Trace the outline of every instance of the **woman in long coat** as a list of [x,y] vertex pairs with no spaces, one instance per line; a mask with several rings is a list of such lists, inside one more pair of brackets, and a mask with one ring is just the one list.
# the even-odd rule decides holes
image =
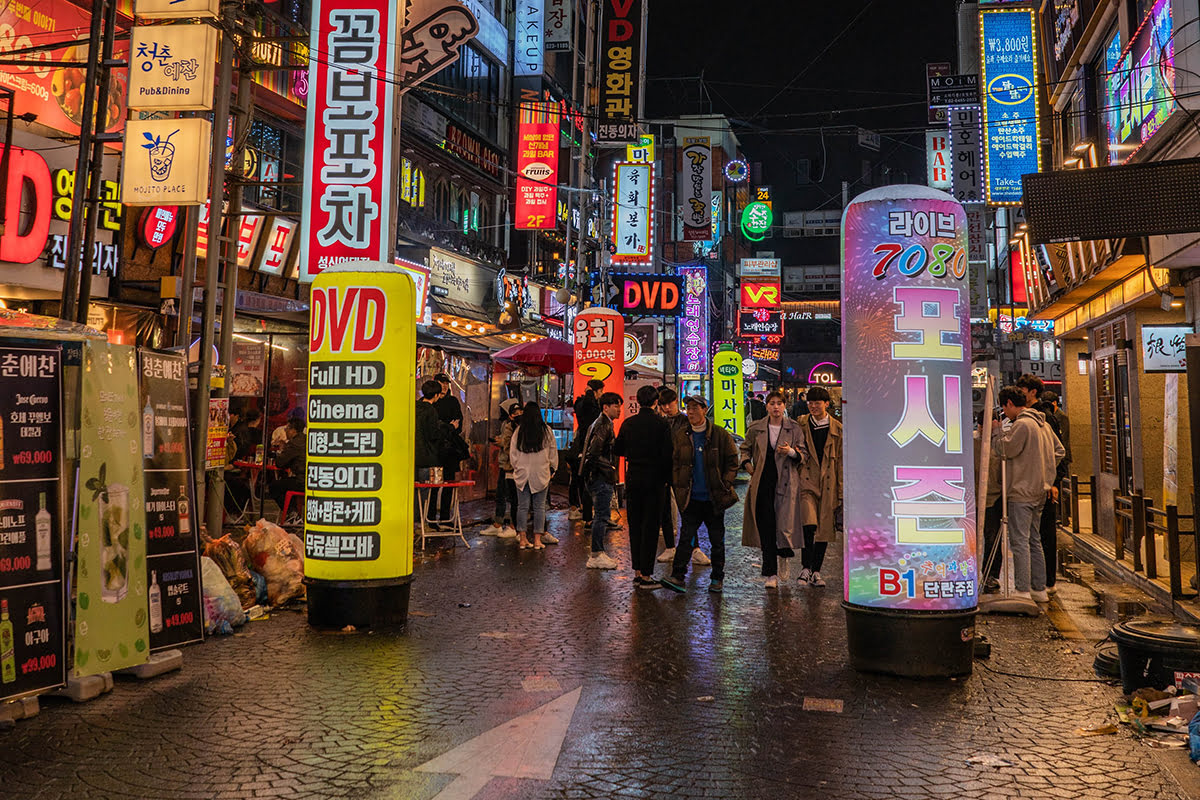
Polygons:
[[837,541],[837,518],[843,502],[842,449],[842,427],[840,422],[827,412],[832,397],[823,387],[814,387],[807,395],[808,413],[800,418],[799,425],[804,437],[808,457],[800,470],[800,521],[803,531],[802,569],[799,578],[800,582],[819,587],[826,585],[820,573],[828,543]]
[[768,417],[751,422],[741,448],[742,463],[750,463],[751,480],[745,503],[742,545],[762,548],[762,573],[767,579],[767,588],[777,588],[780,573],[787,580],[789,561],[802,544],[798,529],[799,469],[805,458],[804,431],[798,424],[786,416],[786,406],[782,394],[773,391],[766,400]]

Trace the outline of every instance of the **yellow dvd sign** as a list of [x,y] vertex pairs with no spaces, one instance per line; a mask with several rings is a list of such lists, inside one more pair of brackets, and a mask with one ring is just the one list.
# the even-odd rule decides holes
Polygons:
[[397,266],[378,262],[354,262],[326,269],[315,277],[311,292],[310,344],[305,512],[305,570],[308,580],[405,582],[411,577],[413,562],[413,459],[416,337],[414,315],[415,289],[412,279]]

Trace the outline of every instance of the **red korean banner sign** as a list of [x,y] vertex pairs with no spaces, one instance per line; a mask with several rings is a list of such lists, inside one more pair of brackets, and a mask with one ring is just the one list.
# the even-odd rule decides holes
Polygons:
[[919,186],[889,186],[862,194],[845,209],[843,221],[843,385],[849,397],[869,398],[870,413],[848,413],[844,436],[844,474],[854,477],[855,489],[845,494],[845,600],[857,606],[905,611],[964,611],[977,604],[976,511],[971,425],[971,350],[968,285],[967,218],[962,206],[945,193]]
[[397,5],[379,0],[313,0],[310,50],[325,57],[309,61],[309,88],[300,263],[300,281],[307,282],[333,264],[362,260],[390,262],[395,243],[388,240],[391,194],[392,126],[395,113],[391,76],[396,73],[396,44],[398,37]]
[[557,106],[552,103],[521,103],[518,122],[518,138],[515,227],[522,230],[555,229],[556,223],[560,117]]
[[608,308],[592,307],[579,312],[572,323],[574,334],[574,390],[578,395],[584,392],[588,380],[598,379],[605,383],[604,390],[623,395],[624,373],[624,321],[620,314]]
[[[87,39],[92,25],[91,13],[62,0],[50,0],[33,4],[7,3],[0,12],[0,56],[16,53],[12,58],[19,63],[0,69],[0,86],[14,90],[13,114],[29,113],[36,115],[38,123],[70,135],[79,134],[86,73]],[[108,97],[96,98],[99,111],[104,116],[107,132],[121,132],[126,119],[127,67],[120,67],[112,71]],[[123,63],[128,61],[128,42],[117,42],[113,58]],[[68,43],[74,41],[83,43],[30,52],[51,42]],[[38,61],[45,62],[46,66],[35,65]]]

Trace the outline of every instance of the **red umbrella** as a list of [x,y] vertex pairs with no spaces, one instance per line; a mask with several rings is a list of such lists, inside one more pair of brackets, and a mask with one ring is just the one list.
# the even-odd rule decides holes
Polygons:
[[560,340],[547,338],[523,343],[497,351],[492,358],[499,372],[522,370],[534,376],[538,376],[550,371],[562,374],[571,373],[574,365],[574,354],[572,346]]

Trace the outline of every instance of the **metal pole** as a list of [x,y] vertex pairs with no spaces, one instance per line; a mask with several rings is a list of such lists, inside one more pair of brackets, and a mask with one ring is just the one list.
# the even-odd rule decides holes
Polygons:
[[72,200],[72,211],[68,232],[67,253],[64,274],[60,318],[70,320],[75,319],[77,304],[79,275],[84,266],[82,243],[84,216],[83,210],[91,150],[93,125],[89,122],[95,118],[97,73],[102,30],[100,26],[93,24],[89,34],[84,92],[80,115],[80,120],[89,121],[80,125],[78,151]]
[[[235,232],[240,224],[243,190],[238,173],[243,163],[243,146],[248,132],[252,110],[251,72],[242,68],[239,73],[237,98],[238,102],[234,126],[234,147],[231,159],[233,171],[229,178],[229,207],[230,235],[224,240],[224,279],[219,350],[222,364],[232,365],[233,334],[238,286],[238,237]],[[225,486],[223,469],[212,473],[210,490],[206,498],[206,517],[210,530],[219,530],[222,518]],[[225,380],[217,390],[217,397],[228,398],[231,375],[227,375]]]
[[[80,323],[86,323],[90,305],[92,277],[94,270],[92,263],[103,175],[104,144],[106,140],[108,97],[110,87],[116,23],[116,0],[104,0],[104,35],[101,58],[101,68],[98,89],[100,100],[98,111],[95,117],[95,134],[93,138],[91,160],[87,182],[85,186],[87,215],[85,221],[83,250],[81,260],[76,321]],[[78,206],[73,206],[73,219],[82,211]],[[77,185],[83,170],[77,169],[76,176]],[[119,134],[112,138],[120,138]]]
[[[204,306],[202,319],[198,382],[196,392],[194,442],[193,452],[198,486],[198,501],[204,494],[205,461],[213,366],[212,357],[221,243],[223,236],[222,232],[225,167],[225,141],[230,109],[234,44],[232,37],[227,33],[222,36],[221,53],[214,109],[211,152],[209,218],[206,257]],[[225,296],[223,303],[234,303],[236,298]],[[226,13],[225,20],[232,24],[231,16]]]
[[193,287],[195,283],[197,260],[198,225],[200,210],[198,206],[183,207],[184,219],[184,248],[180,281],[178,310],[179,322],[177,327],[175,344],[186,352],[191,343],[192,329],[192,318],[194,307],[194,294]]

